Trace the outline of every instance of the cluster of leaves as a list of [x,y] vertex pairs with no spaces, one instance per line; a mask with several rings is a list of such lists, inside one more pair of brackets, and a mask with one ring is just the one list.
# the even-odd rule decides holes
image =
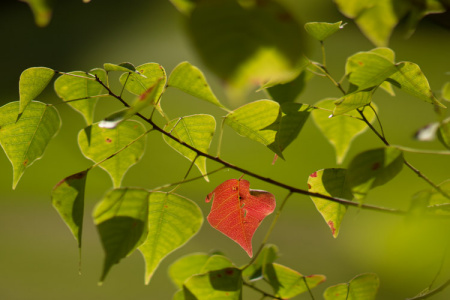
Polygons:
[[[418,193],[415,209],[430,215],[448,215],[450,206],[448,181],[440,185],[434,184],[404,158],[404,152],[415,150],[389,144],[384,135],[372,96],[381,89],[393,96],[395,87],[425,102],[436,111],[436,122],[418,132],[420,140],[437,136],[445,148],[450,149],[450,119],[445,117],[445,101],[450,100],[450,82],[443,86],[441,99],[436,98],[419,66],[412,62],[396,62],[394,50],[384,46],[352,55],[347,59],[343,79],[337,82],[326,69],[325,54],[320,64],[303,56],[301,41],[288,49],[284,48],[285,39],[302,35],[281,5],[271,1],[203,1],[173,0],[174,5],[187,16],[189,28],[202,56],[207,59],[213,52],[216,59],[205,63],[228,83],[233,95],[256,84],[271,98],[254,101],[231,110],[223,105],[210,88],[202,72],[188,62],[181,63],[167,76],[164,67],[154,62],[138,66],[128,63],[117,64],[105,63],[103,67],[87,71],[62,72],[42,67],[29,68],[22,73],[19,82],[20,101],[9,103],[0,108],[0,142],[13,167],[13,189],[17,186],[26,169],[43,154],[48,144],[61,127],[61,120],[56,106],[35,100],[56,75],[60,75],[54,82],[55,92],[62,101],[83,115],[87,126],[78,133],[78,143],[84,156],[93,161],[92,166],[61,180],[52,190],[52,202],[76,239],[81,250],[83,227],[85,186],[88,174],[94,167],[101,167],[110,175],[114,186],[97,204],[93,216],[105,253],[104,266],[100,281],[104,280],[112,267],[137,249],[144,255],[146,266],[145,282],[149,282],[159,264],[169,253],[182,246],[199,231],[204,219],[201,210],[195,202],[166,189],[184,183],[194,165],[204,179],[208,181],[207,160],[215,161],[223,166],[285,189],[288,193],[281,204],[269,230],[257,252],[253,254],[252,237],[259,225],[276,207],[275,196],[266,191],[250,189],[250,182],[241,178],[226,180],[207,195],[206,202],[212,201],[212,207],[207,219],[211,225],[241,246],[251,258],[247,265],[239,267],[221,253],[194,254],[181,258],[170,266],[170,276],[179,290],[173,299],[241,299],[244,286],[273,299],[287,299],[310,290],[326,280],[324,275],[305,275],[275,262],[278,256],[278,247],[266,243],[288,198],[295,193],[310,196],[334,237],[338,236],[342,220],[348,207],[352,206],[403,215],[407,212],[368,205],[363,202],[370,190],[391,181],[405,165],[430,184],[432,189]],[[171,120],[163,108],[163,94],[169,88],[175,88],[224,110],[223,123],[240,135],[264,145],[278,157],[284,159],[284,150],[297,138],[309,116],[336,150],[336,162],[342,163],[354,138],[370,128],[386,146],[359,153],[352,158],[347,168],[333,168],[318,170],[309,176],[306,190],[284,184],[243,169],[208,153],[216,128],[216,118],[207,114],[196,114]],[[144,153],[147,134],[160,133],[166,143],[190,161],[191,165],[183,181],[153,189],[122,187],[122,180],[128,169],[139,162]],[[219,42],[207,49],[198,46],[213,33],[201,31],[216,27],[204,25],[219,22],[235,22],[237,17],[244,24],[239,30],[250,30],[249,35],[256,34],[248,22],[262,24],[274,30],[261,38],[272,41],[280,52],[261,50],[249,61],[250,53],[227,53]],[[328,287],[324,294],[324,299],[375,299],[380,279],[374,274],[361,274],[347,283]],[[323,99],[312,105],[294,102],[309,79],[314,76],[327,77],[336,87],[341,97]],[[387,0],[362,6],[355,1],[336,1],[342,11],[353,18],[369,37],[374,31],[366,25],[368,16],[380,16],[379,11],[394,4]],[[306,32],[320,42],[324,52],[324,40],[343,28],[342,22],[333,23],[313,22],[305,25]],[[111,97],[125,105],[123,109],[95,123],[94,113],[97,101],[104,97]],[[372,38],[375,44],[384,45],[397,21],[386,17],[382,32]],[[427,5],[422,11],[405,4],[400,15],[410,13],[413,22],[434,9]],[[110,83],[110,74],[120,72],[121,91],[114,91]],[[230,67],[229,60],[237,60],[244,65],[238,70]],[[272,287],[272,294],[260,288],[262,281]],[[155,122],[154,112],[163,116],[164,124]],[[269,70],[261,61],[278,62]],[[143,115],[148,107],[153,108],[150,116]],[[221,12],[219,16],[210,13],[213,9]],[[448,150],[434,153],[448,155]],[[372,124],[377,119],[379,130]]]

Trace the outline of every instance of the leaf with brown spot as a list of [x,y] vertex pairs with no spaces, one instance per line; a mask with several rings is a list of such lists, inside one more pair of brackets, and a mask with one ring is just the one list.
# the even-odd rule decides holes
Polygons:
[[211,226],[223,233],[241,246],[251,258],[253,254],[251,241],[254,233],[264,218],[273,212],[276,206],[276,201],[274,196],[270,192],[259,190],[251,190],[249,187],[250,183],[246,180],[230,179],[221,184],[211,193],[206,198],[206,203],[214,199],[210,213],[207,218]]

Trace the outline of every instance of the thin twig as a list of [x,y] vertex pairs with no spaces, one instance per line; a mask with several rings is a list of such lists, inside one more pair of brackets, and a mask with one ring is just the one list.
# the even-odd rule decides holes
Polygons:
[[265,297],[269,297],[273,299],[276,299],[283,300],[283,298],[279,297],[276,296],[268,293],[247,282],[245,281],[243,281],[243,285],[244,285],[260,293]]

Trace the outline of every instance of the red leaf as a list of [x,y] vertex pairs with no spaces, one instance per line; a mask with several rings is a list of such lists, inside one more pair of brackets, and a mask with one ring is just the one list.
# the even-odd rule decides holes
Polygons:
[[207,196],[206,202],[213,200],[212,207],[207,219],[211,226],[218,230],[236,242],[247,252],[251,258],[253,254],[251,241],[254,233],[264,218],[273,212],[276,206],[275,198],[270,192],[259,190],[249,190],[249,181],[245,180],[230,179],[217,186],[214,191]]

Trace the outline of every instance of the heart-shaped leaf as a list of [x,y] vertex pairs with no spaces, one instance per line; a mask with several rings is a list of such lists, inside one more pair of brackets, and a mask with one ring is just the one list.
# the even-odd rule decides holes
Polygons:
[[0,143],[13,166],[13,188],[14,190],[26,168],[42,156],[49,142],[55,136],[61,125],[61,120],[58,111],[53,107],[40,102],[34,101],[29,103],[18,120],[18,113],[20,104],[17,101],[8,103],[0,108]]
[[154,272],[162,260],[170,253],[183,245],[198,232],[203,222],[203,216],[201,211],[197,204],[190,200],[175,194],[171,194],[156,192],[150,194],[149,202],[148,223],[149,227],[147,237],[144,243],[139,247],[139,251],[143,254],[146,264],[146,283],[148,284]]
[[170,75],[168,82],[168,86],[177,88],[191,95],[203,100],[211,103],[219,107],[224,108],[212,91],[205,78],[201,70],[187,62],[183,62],[177,65]]
[[33,67],[25,70],[22,73],[19,80],[19,84],[20,104],[18,112],[20,115],[24,111],[28,104],[38,96],[45,88],[49,83],[53,77],[55,73],[55,71],[51,69],[43,67]]
[[307,33],[317,40],[322,41],[323,41],[328,37],[332,35],[338,31],[338,30],[343,28],[342,23],[342,21],[340,21],[335,23],[317,22],[310,22],[305,24],[305,29]]
[[377,275],[370,273],[358,275],[354,278],[348,283],[344,283],[328,287],[324,292],[324,296],[325,300],[362,300],[360,299],[369,300],[374,300],[378,291],[379,285],[379,279]]
[[[308,179],[308,188],[310,192],[319,193],[323,195],[351,200],[353,197],[352,192],[346,180],[347,169],[335,169],[322,169],[311,174]],[[336,202],[330,201],[315,197],[311,197],[317,209],[323,217],[326,223],[330,228],[334,238],[338,236],[342,219],[346,212],[347,206]]]
[[84,156],[97,163],[101,162],[100,167],[107,171],[113,181],[115,187],[119,187],[123,177],[129,168],[140,160],[144,152],[145,144],[145,138],[141,136],[145,134],[145,129],[143,125],[136,121],[129,120],[122,123],[114,129],[100,128],[97,123],[87,127],[79,132],[78,137],[78,142]]
[[[203,152],[208,153],[215,130],[216,123],[214,117],[207,115],[202,115],[195,115],[184,117],[170,121],[164,128],[165,131],[169,132],[180,140],[190,145]],[[165,142],[178,152],[191,161],[195,160],[195,164],[207,182],[209,181],[206,169],[206,158],[202,156],[197,157],[197,155],[194,151],[189,149],[168,137],[163,135]]]
[[105,71],[109,72],[113,71],[124,72],[132,72],[139,73],[136,69],[134,65],[128,62],[123,62],[125,63],[115,64],[109,63],[105,63],[104,66]]
[[[336,153],[336,160],[338,164],[342,163],[349,149],[353,139],[367,130],[368,126],[360,120],[356,119],[356,117],[360,118],[359,113],[354,110],[347,112],[346,115],[337,116],[330,118],[330,110],[334,110],[334,99],[323,99],[314,105],[324,109],[316,109],[312,111],[312,116],[315,123],[330,143],[334,146]],[[375,113],[370,109],[365,109],[364,114],[368,121],[372,123],[375,118]],[[370,105],[374,106],[374,102]]]
[[297,77],[291,81],[284,83],[278,84],[267,88],[266,90],[272,99],[277,102],[281,104],[289,102],[294,102],[298,96],[302,93],[307,83],[315,75],[309,71],[303,70]]
[[346,65],[346,72],[349,76],[349,82],[355,86],[354,90],[350,91],[359,91],[375,87],[379,85],[397,71],[397,70],[393,62],[381,55],[375,52],[360,52],[348,58]]
[[229,179],[218,186],[206,197],[206,202],[213,200],[212,208],[207,218],[210,225],[224,234],[240,245],[247,253],[251,257],[253,256],[252,247],[252,238],[254,233],[259,226],[263,219],[274,211],[276,204],[275,198],[270,192],[259,190],[249,190],[250,183],[246,180]]
[[81,255],[81,242],[83,226],[84,204],[85,185],[86,183],[87,171],[83,171],[67,177],[60,181],[53,189],[51,197],[53,206],[58,212],[63,220],[69,228],[77,241]]
[[[388,60],[393,63],[395,63],[395,53],[392,49],[384,47],[380,47],[370,50],[370,52],[372,52],[382,56]],[[392,86],[388,81],[385,81],[381,83],[380,88],[384,89],[386,92],[392,96],[396,96]]]
[[94,212],[94,221],[97,227],[105,253],[105,257],[103,270],[100,281],[102,283],[112,266],[130,254],[145,241],[148,229],[147,220],[148,219],[149,203],[148,199],[149,195],[148,191],[142,189],[132,188],[114,189],[107,193],[103,199],[97,205]]
[[386,147],[366,151],[359,154],[353,158],[349,165],[347,179],[355,198],[361,200],[365,197],[369,190],[375,187],[385,184],[392,179],[401,171],[404,162],[403,153],[399,149],[391,147]]
[[305,276],[285,266],[276,263],[272,263],[265,266],[264,272],[264,276],[269,284],[271,285],[274,291],[275,296],[280,297],[284,299],[288,299],[294,297],[299,294],[306,292],[315,287],[321,283],[325,281],[326,277],[323,275],[315,275]]
[[[88,125],[91,125],[93,121],[94,111],[98,98],[94,96],[100,95],[104,90],[102,85],[84,72],[78,71],[67,73],[71,75],[62,75],[55,81],[54,86],[56,93],[62,100],[67,101],[70,106],[83,115]],[[106,83],[107,77],[106,72],[102,69],[92,69],[89,73],[97,76],[102,82]],[[77,76],[70,76],[75,75]]]

